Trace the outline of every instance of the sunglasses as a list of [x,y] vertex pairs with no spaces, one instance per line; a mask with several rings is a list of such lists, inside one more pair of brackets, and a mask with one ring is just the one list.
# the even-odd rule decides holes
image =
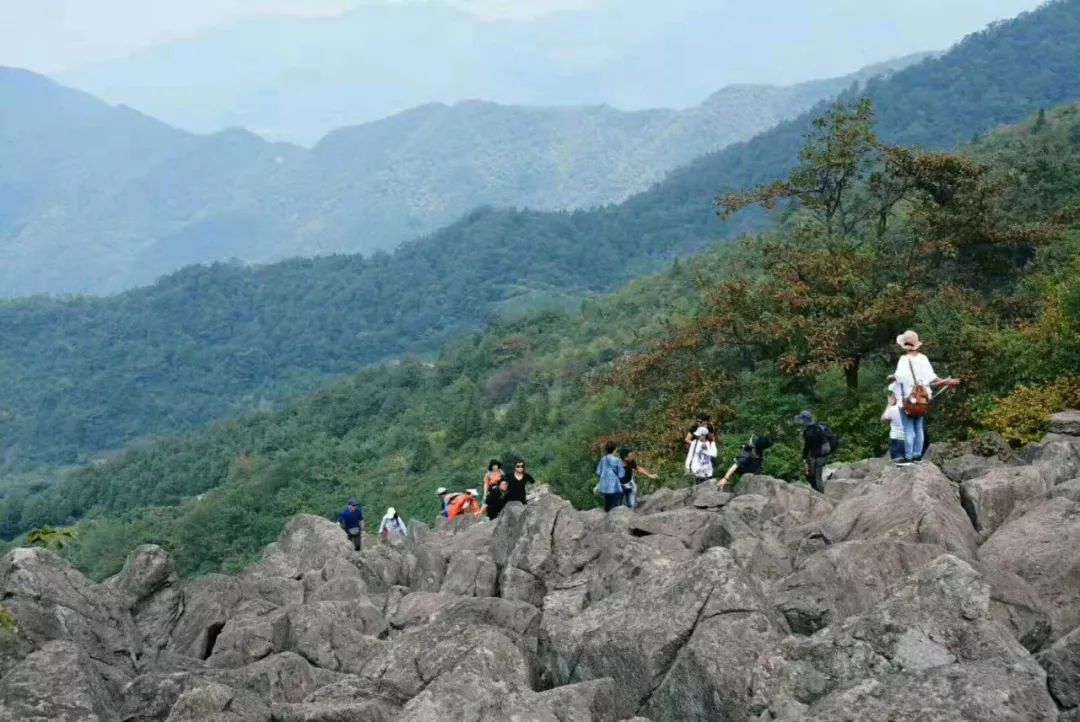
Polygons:
[[525,465],[523,464],[518,464],[514,466],[516,467],[514,468],[524,468]]

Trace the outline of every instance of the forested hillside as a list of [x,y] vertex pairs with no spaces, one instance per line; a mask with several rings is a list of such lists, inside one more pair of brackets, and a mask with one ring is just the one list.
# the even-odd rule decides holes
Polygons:
[[703,154],[749,138],[870,77],[908,66],[920,55],[873,66],[849,76],[788,87],[750,86],[724,88],[697,106],[684,110],[625,112],[608,107],[537,108],[471,101],[449,106],[432,103],[373,123],[336,130],[310,150],[283,143],[269,143],[246,131],[235,130],[202,136],[174,129],[124,107],[113,107],[29,72],[0,68],[0,190],[0,242],[6,261],[0,268],[0,297],[46,292],[114,292],[145,284],[185,265],[215,261],[269,262],[288,257],[388,249],[441,227],[482,205],[554,210],[591,207],[621,200],[659,180],[668,171]]
[[[1011,444],[1029,441],[1041,432],[1048,412],[1080,401],[1080,228],[1076,211],[1080,195],[1080,106],[1049,111],[975,143],[963,154],[928,153],[877,144],[869,130],[869,106],[841,106],[823,118],[783,191],[790,194],[804,177],[850,178],[834,188],[858,215],[880,201],[887,221],[828,232],[815,189],[801,193],[770,234],[678,263],[666,273],[637,280],[612,296],[587,302],[580,313],[546,312],[494,323],[485,332],[451,345],[430,364],[415,361],[369,369],[276,411],[224,422],[76,473],[53,490],[4,500],[1,533],[8,535],[42,524],[85,519],[65,553],[98,577],[115,571],[132,545],[149,540],[170,548],[187,574],[237,568],[278,533],[284,520],[300,510],[329,515],[348,495],[359,495],[374,512],[390,504],[421,519],[436,513],[435,486],[474,486],[489,457],[525,458],[534,474],[580,505],[589,505],[597,445],[610,438],[637,448],[663,483],[680,484],[683,434],[696,409],[709,409],[721,426],[726,464],[750,434],[772,434],[779,442],[767,457],[767,473],[797,479],[800,442],[791,415],[810,407],[842,436],[842,456],[859,458],[884,451],[888,430],[877,420],[884,404],[884,376],[894,365],[893,335],[910,325],[920,330],[939,373],[962,377],[961,391],[941,401],[930,422],[935,443],[995,431]],[[815,284],[787,287],[804,264],[817,268],[829,300]],[[862,300],[874,283],[882,285],[884,306]],[[764,195],[726,196],[727,206],[755,202]],[[888,263],[895,254],[920,259],[915,265]]]
[[[248,269],[225,265],[187,269],[150,287],[105,299],[27,299],[0,304],[0,408],[0,437],[9,465],[40,460],[72,462],[143,435],[188,428],[230,413],[255,409],[286,394],[310,388],[317,380],[407,352],[425,352],[482,325],[498,313],[610,290],[641,274],[760,223],[761,215],[739,216],[727,225],[718,223],[712,211],[716,194],[779,178],[792,164],[811,118],[807,116],[688,165],[657,186],[618,205],[587,211],[556,213],[484,209],[435,234],[371,258],[341,256]],[[949,147],[1063,99],[1080,97],[1080,0],[1065,0],[973,36],[942,57],[920,63],[870,87],[883,138],[929,147]],[[943,111],[929,124],[926,107],[948,108],[951,97],[963,100],[955,116]]]

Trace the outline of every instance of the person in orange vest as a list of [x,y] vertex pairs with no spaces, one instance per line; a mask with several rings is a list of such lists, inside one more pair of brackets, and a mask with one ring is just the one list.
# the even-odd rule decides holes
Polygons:
[[448,517],[451,521],[459,515],[468,514],[480,514],[480,506],[477,498],[478,492],[474,489],[470,489],[465,492],[457,495],[450,501],[448,508]]

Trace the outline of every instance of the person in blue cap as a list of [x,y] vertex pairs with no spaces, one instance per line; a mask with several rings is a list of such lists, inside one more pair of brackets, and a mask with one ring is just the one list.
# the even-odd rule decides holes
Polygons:
[[355,498],[350,498],[347,503],[346,507],[339,516],[338,522],[349,538],[352,542],[355,550],[359,551],[361,548],[363,524],[363,511]]

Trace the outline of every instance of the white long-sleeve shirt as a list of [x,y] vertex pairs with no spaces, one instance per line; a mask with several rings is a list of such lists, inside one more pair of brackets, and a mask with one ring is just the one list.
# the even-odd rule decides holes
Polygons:
[[903,355],[898,361],[895,374],[896,374],[897,399],[902,404],[914,391],[916,385],[924,386],[932,393],[931,383],[937,376],[929,360],[924,354],[919,353],[913,356]]
[[716,442],[696,439],[691,444],[685,463],[685,469],[697,479],[713,477],[713,463],[718,454]]
[[387,531],[390,537],[407,535],[407,529],[405,523],[400,517],[394,518],[388,518],[384,517],[380,524],[379,532],[381,535],[383,531]]
[[890,422],[890,439],[897,440],[904,440],[904,432],[903,425],[901,420],[899,403],[887,406],[882,416],[882,420]]

